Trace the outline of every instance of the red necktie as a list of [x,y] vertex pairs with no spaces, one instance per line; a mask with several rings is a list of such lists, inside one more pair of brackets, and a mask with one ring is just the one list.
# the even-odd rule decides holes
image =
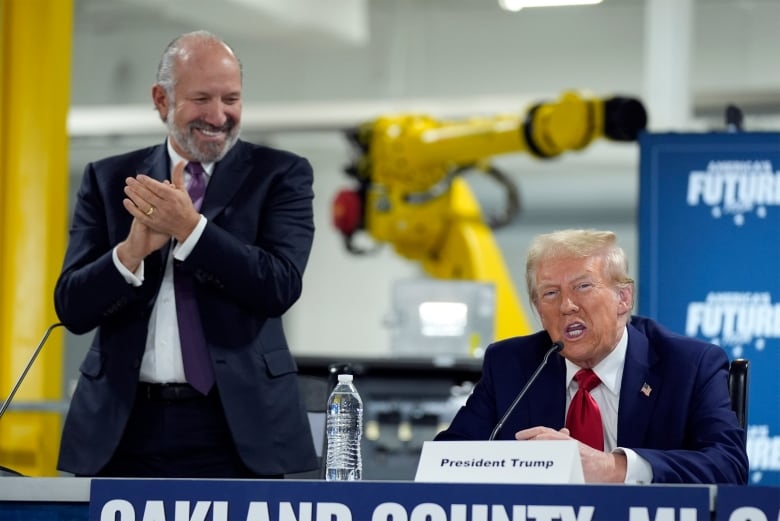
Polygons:
[[571,402],[566,420],[566,427],[570,432],[570,436],[598,450],[604,450],[602,419],[598,405],[589,392],[601,383],[597,375],[590,369],[580,369],[573,378],[577,381],[579,387]]
[[[194,290],[194,282],[191,275],[174,265],[174,281],[175,297],[183,363],[187,380],[195,389],[207,395],[215,380],[214,372],[202,328]],[[199,209],[205,190],[205,176],[201,163],[189,163],[186,168],[191,175],[188,185],[188,191],[196,209]]]

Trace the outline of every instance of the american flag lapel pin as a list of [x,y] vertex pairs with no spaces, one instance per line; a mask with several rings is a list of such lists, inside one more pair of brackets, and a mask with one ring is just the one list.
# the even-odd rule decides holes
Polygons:
[[642,386],[640,391],[644,396],[649,397],[652,391],[652,389],[645,381]]

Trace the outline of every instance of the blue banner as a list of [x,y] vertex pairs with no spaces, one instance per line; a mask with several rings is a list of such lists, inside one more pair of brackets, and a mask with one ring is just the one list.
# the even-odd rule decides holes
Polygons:
[[780,489],[776,488],[759,486],[744,487],[732,486],[720,486],[717,491],[716,508],[716,521],[770,521],[780,520]]
[[641,156],[640,183],[638,313],[654,318],[678,333],[703,339],[722,346],[731,358],[747,358],[750,362],[747,452],[750,460],[750,483],[755,484],[780,484],[780,295],[780,133],[757,133],[645,134],[640,136]]
[[411,521],[515,521],[570,520],[574,521],[621,520],[708,521],[710,517],[710,488],[705,486],[655,486],[605,485],[599,486],[567,485],[446,484],[378,481],[350,482],[243,480],[148,480],[92,479],[88,517],[92,521]]

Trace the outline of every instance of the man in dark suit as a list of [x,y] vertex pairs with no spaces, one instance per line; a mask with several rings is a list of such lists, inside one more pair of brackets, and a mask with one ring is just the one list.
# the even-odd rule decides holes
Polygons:
[[[589,482],[746,484],[748,463],[745,447],[745,433],[730,406],[728,390],[728,359],[722,348],[670,332],[648,318],[632,317],[634,282],[629,278],[626,258],[613,233],[590,230],[564,230],[536,237],[530,248],[525,271],[529,296],[545,331],[496,342],[486,349],[481,380],[447,429],[437,435],[436,440],[487,440],[555,341],[564,344],[559,356],[553,354],[496,435],[496,439],[536,440],[577,439],[585,479]],[[584,417],[597,419],[585,429]],[[592,387],[580,375],[594,381]]]
[[59,468],[77,475],[234,478],[275,477],[317,468],[314,445],[297,383],[296,365],[286,343],[280,316],[300,297],[303,274],[313,240],[312,171],[308,161],[291,153],[239,141],[242,82],[241,65],[230,47],[211,33],[200,31],[180,36],[165,49],[152,92],[154,104],[169,133],[164,144],[97,161],[86,167],[71,226],[69,244],[55,292],[55,307],[62,322],[77,335],[98,328],[83,363],[62,434]]

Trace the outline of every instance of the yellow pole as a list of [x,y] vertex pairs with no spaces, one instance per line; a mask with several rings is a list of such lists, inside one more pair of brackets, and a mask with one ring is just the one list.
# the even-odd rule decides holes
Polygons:
[[[70,87],[73,0],[1,0],[0,5],[0,198],[0,399],[5,400],[47,327],[56,321],[53,305],[53,290],[66,243],[68,189],[67,136],[66,125]],[[56,411],[40,412],[12,408],[0,420],[0,464],[29,476],[55,475],[61,425],[60,413]],[[15,397],[13,404],[28,404],[40,409],[62,400],[62,334],[59,328],[49,340]]]

